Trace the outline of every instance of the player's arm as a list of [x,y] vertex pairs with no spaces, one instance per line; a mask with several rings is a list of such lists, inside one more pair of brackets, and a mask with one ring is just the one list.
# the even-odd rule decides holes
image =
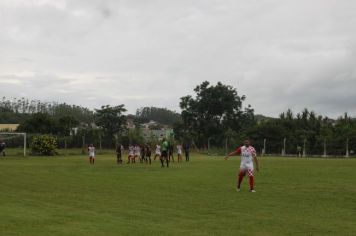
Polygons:
[[253,158],[256,164],[256,170],[259,171],[259,164],[258,159],[256,153],[255,155],[254,153]]
[[238,148],[238,149],[228,154],[225,158],[225,160],[229,159],[231,156],[235,156],[236,155],[241,154],[241,148]]

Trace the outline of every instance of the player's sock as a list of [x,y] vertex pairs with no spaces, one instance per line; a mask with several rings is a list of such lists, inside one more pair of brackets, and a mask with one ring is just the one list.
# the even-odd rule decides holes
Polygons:
[[254,177],[252,176],[249,177],[250,189],[251,191],[254,190]]
[[161,161],[161,166],[164,167],[164,160],[163,159],[159,160]]

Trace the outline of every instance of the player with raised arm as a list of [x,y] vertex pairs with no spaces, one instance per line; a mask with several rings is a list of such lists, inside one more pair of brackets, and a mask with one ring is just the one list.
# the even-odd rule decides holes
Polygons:
[[230,157],[236,155],[241,155],[241,161],[239,174],[237,178],[237,184],[236,189],[238,192],[240,191],[241,183],[243,179],[246,174],[249,176],[250,192],[256,192],[254,188],[254,168],[253,161],[255,161],[256,165],[256,170],[259,171],[259,164],[256,153],[255,148],[250,145],[250,141],[249,140],[245,140],[243,146],[237,148],[237,149],[226,156],[225,159],[226,160]]
[[88,148],[88,152],[89,160],[90,164],[94,165],[95,161],[95,148],[93,144],[90,144]]

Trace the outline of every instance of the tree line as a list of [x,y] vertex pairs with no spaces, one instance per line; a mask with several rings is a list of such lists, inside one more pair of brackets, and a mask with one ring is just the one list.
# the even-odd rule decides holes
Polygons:
[[[351,155],[356,148],[356,120],[345,114],[335,120],[319,115],[308,109],[295,113],[290,109],[280,114],[279,118],[271,118],[260,115],[256,115],[251,105],[245,104],[246,96],[239,94],[236,88],[219,82],[214,85],[205,80],[194,88],[194,95],[183,96],[180,100],[181,113],[162,108],[152,107],[145,107],[138,109],[134,115],[126,115],[126,109],[124,105],[111,106],[107,105],[95,110],[91,110],[85,107],[69,105],[64,103],[43,103],[37,100],[17,99],[8,100],[4,97],[0,103],[0,123],[20,123],[19,130],[24,132],[56,135],[61,140],[66,140],[69,147],[78,147],[82,145],[84,136],[87,142],[93,142],[110,148],[117,142],[129,143],[136,142],[144,142],[142,132],[139,128],[141,124],[148,122],[152,120],[160,124],[174,129],[174,139],[183,142],[188,142],[200,149],[211,147],[231,149],[247,138],[251,139],[257,150],[272,154],[299,154],[303,151],[310,155],[344,155],[347,148]],[[133,130],[127,130],[127,119],[133,119],[137,128]]]

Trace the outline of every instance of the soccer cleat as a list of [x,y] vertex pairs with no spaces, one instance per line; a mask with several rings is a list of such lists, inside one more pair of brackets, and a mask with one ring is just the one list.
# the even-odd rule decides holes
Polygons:
[[236,191],[239,192],[241,191],[240,188],[236,187]]
[[250,190],[250,192],[255,193],[257,191],[253,190]]

